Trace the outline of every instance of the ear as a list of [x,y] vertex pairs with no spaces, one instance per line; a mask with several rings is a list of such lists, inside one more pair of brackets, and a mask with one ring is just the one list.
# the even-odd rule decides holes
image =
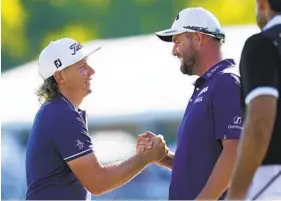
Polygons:
[[262,11],[265,10],[268,5],[268,4],[267,0],[257,0],[257,6],[258,10]]
[[65,76],[63,75],[63,71],[56,71],[54,74],[54,78],[58,84],[63,84],[65,81]]
[[194,33],[194,35],[193,36],[195,41],[193,41],[197,44],[195,45],[202,46],[203,42],[204,39],[203,34],[198,33]]

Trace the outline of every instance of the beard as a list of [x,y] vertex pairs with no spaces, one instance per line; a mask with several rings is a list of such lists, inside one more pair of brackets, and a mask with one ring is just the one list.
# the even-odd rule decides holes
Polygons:
[[182,60],[180,68],[182,73],[186,75],[193,75],[193,70],[195,63],[195,54],[196,53],[193,52],[189,53],[186,57],[185,56]]
[[257,25],[258,25],[260,29],[263,29],[267,23],[267,21],[265,17],[262,13],[257,13],[256,18]]

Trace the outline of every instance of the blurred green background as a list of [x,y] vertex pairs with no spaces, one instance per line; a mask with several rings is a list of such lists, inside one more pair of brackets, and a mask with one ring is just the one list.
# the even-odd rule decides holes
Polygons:
[[2,72],[29,61],[35,59],[43,47],[51,40],[55,40],[61,37],[72,37],[82,42],[104,38],[113,38],[144,34],[150,34],[161,29],[168,28],[173,21],[177,13],[182,9],[187,7],[200,5],[213,12],[218,18],[223,25],[244,24],[250,24],[255,22],[254,9],[255,0],[211,0],[213,1],[205,0],[2,0],[2,11],[1,15],[2,19]]

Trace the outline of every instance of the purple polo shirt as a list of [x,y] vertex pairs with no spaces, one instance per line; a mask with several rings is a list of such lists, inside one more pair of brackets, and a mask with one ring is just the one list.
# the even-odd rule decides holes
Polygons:
[[[240,83],[239,78],[235,73],[234,62],[231,58],[222,61],[210,68],[210,70],[196,80],[193,94],[186,109],[184,116],[178,130],[177,141],[177,147],[173,163],[172,174],[169,195],[169,200],[194,200],[199,194],[204,187],[210,176],[217,160],[221,153],[223,148],[221,139],[239,139],[242,128],[243,118],[240,103]],[[223,194],[221,198],[225,196]]]
[[26,176],[28,188],[26,196],[26,200],[83,200],[90,199],[91,195],[79,181],[66,163],[77,158],[83,156],[92,152],[92,144],[88,132],[85,112],[80,109],[78,113],[71,103],[63,96],[60,93],[53,101],[43,104],[37,114],[34,121],[29,138],[27,146],[26,159]]

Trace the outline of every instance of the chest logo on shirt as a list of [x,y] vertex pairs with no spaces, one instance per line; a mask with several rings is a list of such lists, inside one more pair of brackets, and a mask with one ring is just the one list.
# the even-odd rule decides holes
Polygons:
[[197,97],[204,93],[208,91],[208,86],[206,87],[204,87],[197,96]]
[[78,139],[77,141],[76,139],[77,144],[76,145],[79,149],[80,150],[84,148],[84,143],[82,142]]
[[208,91],[208,86],[206,87],[204,87],[197,96],[196,100],[195,98],[194,104],[198,103],[203,101],[203,97],[201,96],[199,96]]

